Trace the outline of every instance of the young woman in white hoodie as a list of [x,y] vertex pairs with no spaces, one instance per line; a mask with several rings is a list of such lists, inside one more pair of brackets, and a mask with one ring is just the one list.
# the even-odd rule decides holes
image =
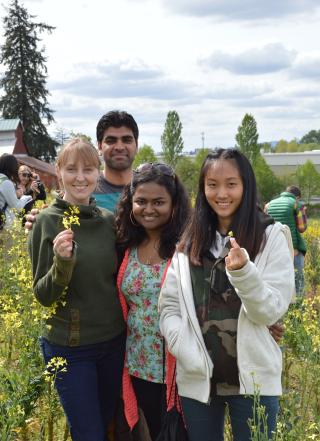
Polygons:
[[225,409],[228,405],[234,441],[247,441],[251,439],[249,421],[253,419],[254,394],[258,393],[265,409],[269,439],[275,429],[281,391],[282,354],[280,349],[267,328],[277,322],[287,311],[294,289],[293,252],[289,229],[266,216],[258,206],[255,176],[247,158],[238,149],[220,149],[207,156],[200,171],[199,187],[193,215],[174,256],[160,295],[160,328],[167,342],[169,352],[176,357],[176,380],[188,433],[189,441],[223,441]]

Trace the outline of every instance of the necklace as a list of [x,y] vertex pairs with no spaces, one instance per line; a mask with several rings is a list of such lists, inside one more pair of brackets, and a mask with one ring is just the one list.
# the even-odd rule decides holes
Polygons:
[[139,260],[143,263],[147,265],[154,265],[154,264],[162,262],[163,259],[159,256],[159,246],[158,241],[153,241],[153,243],[152,244],[150,240],[146,245],[138,247],[137,251],[139,251]]

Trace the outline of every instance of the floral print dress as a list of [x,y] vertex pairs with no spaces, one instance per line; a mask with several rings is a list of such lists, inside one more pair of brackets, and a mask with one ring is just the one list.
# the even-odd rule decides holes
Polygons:
[[151,265],[143,264],[138,260],[137,249],[133,248],[130,252],[128,263],[124,275],[121,288],[129,307],[128,320],[127,319],[128,333],[126,347],[126,365],[130,374],[141,379],[158,383],[163,383],[163,341],[159,327],[158,301],[161,285],[162,276],[166,266],[166,260],[158,264]]

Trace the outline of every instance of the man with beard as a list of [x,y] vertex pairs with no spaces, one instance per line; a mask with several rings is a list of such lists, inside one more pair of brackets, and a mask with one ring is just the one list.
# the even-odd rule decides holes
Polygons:
[[97,205],[108,209],[113,212],[124,186],[130,182],[132,174],[132,164],[138,149],[138,140],[139,132],[137,124],[133,117],[125,111],[121,111],[113,110],[102,116],[97,125],[96,132],[99,152],[103,156],[104,162],[104,168],[103,173],[99,178],[97,187],[93,195],[97,201]]

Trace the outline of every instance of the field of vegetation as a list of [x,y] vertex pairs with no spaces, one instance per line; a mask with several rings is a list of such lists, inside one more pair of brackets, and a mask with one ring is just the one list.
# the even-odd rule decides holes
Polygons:
[[[2,232],[0,236],[0,414],[0,441],[61,441],[70,439],[63,414],[53,386],[55,375],[65,367],[62,360],[57,360],[50,366],[45,367],[39,350],[38,340],[47,312],[35,300],[32,293],[31,272],[26,244],[27,238],[19,225],[9,234]],[[308,250],[305,270],[307,286],[305,298],[292,304],[288,313],[284,319],[286,327],[285,337],[282,343],[284,360],[284,372],[283,376],[284,394],[281,400],[281,410],[275,440],[282,441],[320,440],[320,241],[320,220],[311,221],[305,236],[308,244]],[[252,439],[267,441],[265,434],[255,433]],[[232,440],[226,433],[226,440]]]

